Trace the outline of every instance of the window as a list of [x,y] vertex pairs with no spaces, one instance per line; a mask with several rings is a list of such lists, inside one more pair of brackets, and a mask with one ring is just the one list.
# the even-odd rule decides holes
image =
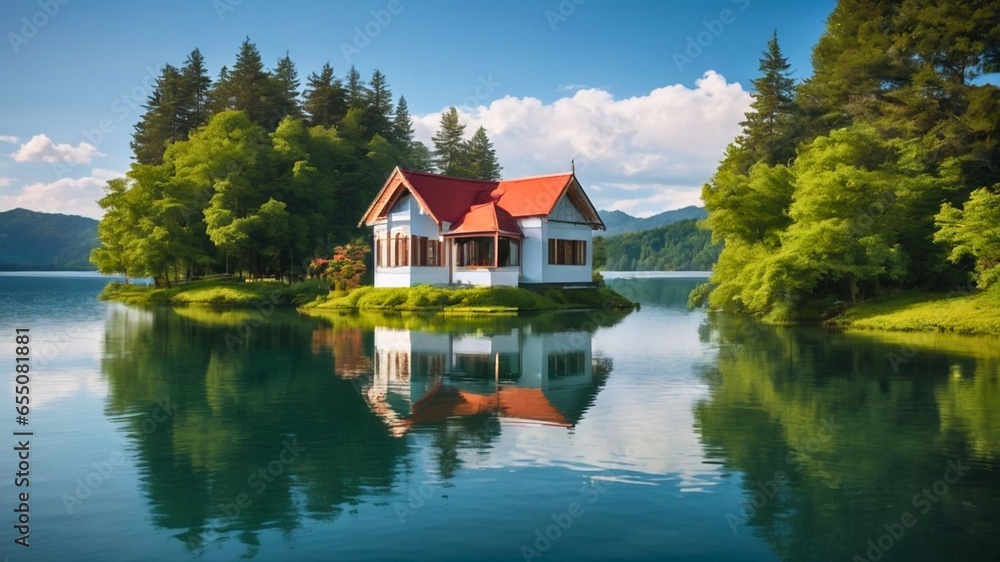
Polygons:
[[490,237],[478,237],[462,239],[457,241],[457,265],[463,267],[490,267],[494,266],[493,247],[494,238]]
[[548,263],[555,265],[586,265],[586,241],[578,240],[572,240],[550,239],[548,242]]
[[395,247],[392,262],[392,266],[407,266],[409,263],[409,251],[409,237],[404,236],[401,234],[397,234],[395,238]]
[[498,267],[519,266],[519,242],[508,238],[500,238],[498,252]]
[[442,265],[442,243],[436,240],[426,237],[414,236],[412,239],[412,265],[417,266],[438,266]]
[[548,364],[548,374],[550,378],[554,378],[566,376],[582,375],[586,373],[586,357],[583,351],[575,351],[577,352],[556,353],[549,355],[547,360]]
[[388,267],[389,261],[389,239],[380,237],[376,241],[376,251],[378,263],[377,264],[378,267]]

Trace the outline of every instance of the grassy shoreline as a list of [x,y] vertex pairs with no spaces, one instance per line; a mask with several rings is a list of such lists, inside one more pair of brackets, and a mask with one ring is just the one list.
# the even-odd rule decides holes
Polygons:
[[99,298],[136,306],[171,306],[204,305],[220,307],[253,307],[268,303],[275,306],[297,307],[306,310],[424,312],[456,315],[511,314],[560,310],[605,309],[631,310],[637,305],[608,287],[572,289],[545,289],[539,292],[516,287],[439,287],[385,288],[361,287],[352,291],[328,291],[324,282],[316,279],[288,286],[277,282],[261,282],[247,283],[228,280],[187,282],[167,289],[116,283],[108,284]]
[[910,292],[900,293],[851,306],[841,316],[827,321],[826,325],[849,330],[916,332],[947,332],[959,334],[1000,336],[1000,288],[993,288],[988,291],[969,293],[949,294]]
[[418,286],[410,288],[386,288],[364,287],[348,292],[332,292],[325,298],[320,298],[304,306],[303,309],[354,311],[380,311],[421,312],[425,311],[453,314],[471,315],[484,313],[495,314],[581,309],[632,309],[637,305],[608,287],[571,289],[547,289],[537,292],[517,287],[442,287]]
[[133,284],[109,283],[98,297],[102,300],[116,301],[133,306],[151,306],[170,305],[174,306],[195,305],[207,305],[225,307],[250,307],[262,305],[266,302],[276,306],[299,306],[327,293],[326,283],[319,280],[312,280],[289,285],[276,281],[245,282],[232,280],[210,280],[184,283],[168,288],[159,288]]

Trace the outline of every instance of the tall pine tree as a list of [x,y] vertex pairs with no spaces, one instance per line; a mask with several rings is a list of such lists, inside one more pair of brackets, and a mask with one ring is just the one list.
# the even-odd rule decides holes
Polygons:
[[376,69],[372,74],[366,93],[365,108],[366,121],[365,125],[371,135],[378,134],[387,139],[392,136],[392,127],[393,113],[392,94],[385,75]]
[[353,65],[348,72],[345,86],[348,108],[353,109],[365,110],[368,102],[368,89],[360,74]]
[[216,97],[230,101],[231,107],[220,107],[215,110],[230,109],[246,111],[252,122],[273,131],[278,121],[273,109],[274,85],[271,75],[265,70],[259,51],[254,43],[247,37],[242,44],[235,63],[224,83],[221,78],[215,87],[224,89],[225,95]]
[[743,136],[740,141],[746,150],[751,164],[760,161],[770,164],[786,163],[795,156],[795,141],[793,128],[795,115],[795,83],[790,74],[790,65],[782,53],[775,30],[760,61],[761,76],[752,81],[754,89],[754,100],[751,104],[751,111],[745,114],[746,120],[742,122]]
[[405,151],[410,147],[413,142],[414,129],[412,120],[405,97],[400,96],[395,111],[389,138],[396,146]]
[[471,176],[476,179],[489,180],[493,181],[501,179],[501,167],[497,159],[495,151],[484,127],[480,126],[466,145],[467,159]]
[[347,103],[345,91],[342,83],[334,74],[332,66],[327,61],[322,68],[319,74],[313,73],[309,75],[305,92],[303,106],[308,115],[308,122],[311,127],[319,125],[329,127],[338,125],[347,113]]
[[302,119],[303,115],[299,98],[299,85],[298,74],[295,66],[287,52],[285,56],[279,59],[273,74],[274,88],[275,92],[271,102],[275,120],[279,121],[285,117],[291,117],[295,119]]
[[469,177],[469,172],[466,145],[464,138],[465,125],[460,122],[456,107],[452,106],[442,116],[439,130],[432,138],[435,147],[434,152],[434,162],[439,172],[445,175],[461,177]]
[[187,138],[193,130],[207,123],[210,116],[209,107],[209,92],[211,88],[211,79],[205,66],[204,58],[197,47],[189,54],[181,71],[181,94],[184,100],[184,110],[182,120],[183,137]]
[[133,139],[130,144],[136,159],[141,164],[161,164],[167,143],[185,139],[183,128],[186,116],[183,98],[183,86],[182,75],[175,66],[166,64],[156,82],[154,89],[144,106],[145,112],[134,128]]

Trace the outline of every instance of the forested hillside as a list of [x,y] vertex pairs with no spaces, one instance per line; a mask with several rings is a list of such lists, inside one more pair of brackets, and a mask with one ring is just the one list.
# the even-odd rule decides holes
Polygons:
[[192,51],[181,67],[165,65],[134,134],[132,145],[136,161],[125,178],[112,179],[99,203],[106,213],[98,228],[101,245],[90,257],[102,272],[153,277],[158,285],[169,285],[172,281],[211,273],[234,272],[252,275],[301,274],[312,256],[329,256],[332,248],[367,232],[356,224],[394,165],[422,171],[435,170],[462,177],[499,179],[501,169],[485,128],[468,137],[455,109],[445,112],[432,149],[414,140],[412,122],[404,96],[394,98],[385,75],[375,69],[366,82],[353,66],[340,78],[328,63],[307,77],[303,89],[295,65],[287,54],[267,70],[256,47],[248,38],[242,45],[232,67],[223,67],[212,81],[199,50]]
[[826,30],[813,51],[813,77],[797,82],[774,34],[760,61],[761,76],[753,82],[755,98],[738,135],[703,192],[713,239],[725,245],[708,286],[698,292],[714,307],[786,319],[808,316],[835,300],[857,302],[893,289],[953,290],[973,282],[986,289],[1000,277],[1000,89],[982,78],[1000,70],[1000,2],[918,1],[881,2],[841,0],[828,20]]
[[620,271],[708,271],[717,260],[721,247],[712,243],[711,234],[698,228],[696,220],[685,220],[652,229],[609,236],[594,238],[594,269]]
[[708,215],[703,207],[689,206],[680,209],[670,210],[648,217],[635,217],[621,211],[600,211],[600,215],[607,229],[603,232],[596,232],[594,235],[611,236],[627,232],[635,232],[660,227],[680,221],[690,219],[703,219]]
[[97,244],[97,221],[86,217],[60,214],[42,213],[19,208],[0,213],[0,270],[94,270],[87,257]]

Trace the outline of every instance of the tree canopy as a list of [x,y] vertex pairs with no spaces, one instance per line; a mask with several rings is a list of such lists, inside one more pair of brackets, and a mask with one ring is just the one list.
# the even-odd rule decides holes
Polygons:
[[768,42],[760,62],[760,77],[754,80],[754,100],[740,134],[728,148],[719,167],[702,191],[709,217],[702,223],[724,247],[709,284],[699,292],[714,307],[786,319],[818,315],[835,300],[859,301],[895,288],[946,290],[966,285],[971,275],[985,288],[997,278],[996,230],[988,227],[1000,182],[1000,88],[974,78],[998,70],[1000,2],[947,2],[841,0],[828,20],[827,29],[813,50],[814,76],[796,85],[774,33]]
[[[153,277],[158,285],[214,273],[294,276],[304,273],[312,257],[330,255],[333,248],[366,233],[357,228],[357,221],[395,165],[421,171],[435,171],[429,148],[414,138],[413,120],[403,96],[394,102],[387,77],[376,69],[367,83],[353,66],[342,81],[328,63],[307,77],[302,91],[297,68],[287,52],[267,70],[257,47],[248,37],[241,45],[234,64],[221,70],[213,83],[199,51],[194,49],[181,67],[165,64],[132,136],[135,162],[125,177],[110,181],[99,203],[106,213],[97,230],[101,245],[92,252],[91,260],[101,272]],[[460,174],[499,178],[500,165],[484,128],[467,141],[460,135],[456,142]]]

